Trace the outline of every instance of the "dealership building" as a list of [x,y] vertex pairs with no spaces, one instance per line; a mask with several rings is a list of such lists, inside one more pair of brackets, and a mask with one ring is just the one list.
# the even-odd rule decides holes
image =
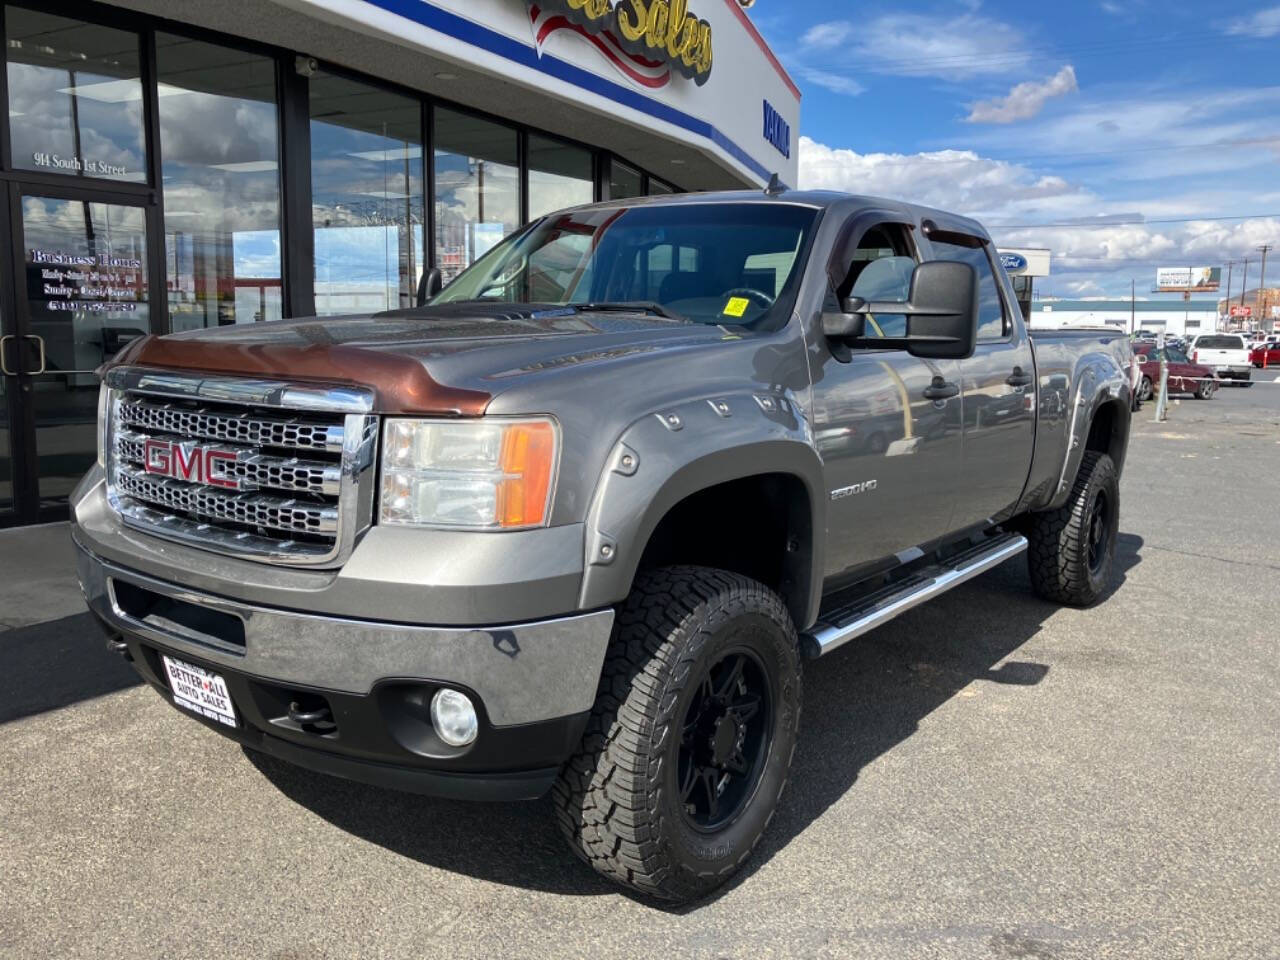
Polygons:
[[425,271],[437,266],[447,281],[519,225],[566,205],[679,191],[764,186],[776,172],[784,183],[796,183],[800,93],[736,0],[195,0],[127,0],[114,4],[15,0],[0,8],[6,62],[0,85],[9,113],[0,130],[0,338],[0,526],[64,517],[66,495],[95,456],[96,367],[136,336],[296,316],[349,314],[412,306]]
[[1211,299],[1195,298],[1185,301],[1180,298],[1160,300],[1098,299],[1074,300],[1038,300],[1032,306],[1030,321],[1035,328],[1055,329],[1110,327],[1128,333],[1149,333],[1180,337],[1215,332],[1219,327],[1217,302]]

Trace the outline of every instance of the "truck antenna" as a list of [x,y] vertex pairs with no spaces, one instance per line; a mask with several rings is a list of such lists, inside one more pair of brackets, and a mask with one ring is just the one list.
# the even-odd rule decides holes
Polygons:
[[785,192],[786,188],[780,179],[779,175],[775,172],[771,176],[769,183],[764,191],[765,195],[770,196],[778,196]]

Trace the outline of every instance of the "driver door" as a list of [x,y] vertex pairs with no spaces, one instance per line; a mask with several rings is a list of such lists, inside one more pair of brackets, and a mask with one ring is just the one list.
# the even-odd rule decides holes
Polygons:
[[[958,361],[918,359],[899,349],[853,349],[842,359],[833,354],[826,338],[820,338],[814,362],[813,413],[816,445],[824,462],[828,498],[827,579],[853,579],[863,568],[945,535],[951,530],[954,480],[961,467],[961,401],[958,389],[951,399],[933,400],[924,394],[939,382],[958,386],[960,373]],[[920,259],[909,227],[899,222],[865,221],[865,213],[858,216],[836,267],[846,277],[836,296],[906,302],[912,270]],[[903,315],[879,315],[867,324],[867,337],[905,335],[907,321]]]

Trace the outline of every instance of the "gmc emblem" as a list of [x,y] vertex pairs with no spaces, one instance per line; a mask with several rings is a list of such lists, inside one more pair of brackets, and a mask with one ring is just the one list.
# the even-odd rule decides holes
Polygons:
[[240,486],[238,480],[226,474],[226,467],[218,468],[218,464],[234,464],[237,460],[236,453],[213,447],[203,447],[193,443],[178,443],[155,439],[146,439],[144,450],[144,463],[145,473],[237,491]]

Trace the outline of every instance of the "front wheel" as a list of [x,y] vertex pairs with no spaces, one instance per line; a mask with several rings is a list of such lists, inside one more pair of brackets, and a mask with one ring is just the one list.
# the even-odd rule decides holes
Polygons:
[[1213,380],[1205,379],[1199,382],[1194,396],[1198,399],[1205,400],[1211,399],[1214,394],[1216,386]]
[[1154,392],[1153,383],[1150,377],[1143,376],[1138,389],[1138,399],[1142,402],[1149,402],[1152,398]]
[[800,662],[796,632],[782,599],[762,584],[736,574],[700,567],[676,567],[641,574],[620,612],[595,703],[581,746],[565,765],[553,791],[559,825],[574,852],[605,876],[643,893],[669,900],[698,900],[725,882],[745,862],[772,818],[789,773],[800,713]]
[[1115,467],[1109,455],[1091,451],[1085,453],[1069,499],[1060,509],[1031,515],[1028,561],[1033,590],[1043,598],[1072,606],[1088,606],[1096,602],[1110,584],[1118,535],[1119,489]]

